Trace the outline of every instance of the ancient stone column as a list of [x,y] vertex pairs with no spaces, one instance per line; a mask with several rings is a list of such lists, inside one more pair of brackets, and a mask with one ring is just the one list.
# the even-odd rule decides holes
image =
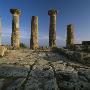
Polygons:
[[0,16],[0,45],[3,45],[1,44],[2,36],[2,26],[1,21],[2,23],[1,18]]
[[48,15],[50,16],[50,20],[49,33],[49,47],[52,47],[50,48],[55,47],[56,47],[56,20],[57,10],[53,9],[52,9],[48,11]]
[[20,48],[20,37],[19,24],[19,17],[21,13],[22,12],[18,9],[10,9],[10,11],[12,15],[13,19],[12,20],[12,31],[11,40],[11,44],[13,48],[13,49],[17,49]]
[[38,47],[38,17],[36,16],[32,16],[31,25],[31,33],[30,46],[31,49],[37,49]]
[[66,46],[68,48],[72,48],[74,44],[74,29],[72,24],[68,24],[70,25],[67,25],[67,33]]

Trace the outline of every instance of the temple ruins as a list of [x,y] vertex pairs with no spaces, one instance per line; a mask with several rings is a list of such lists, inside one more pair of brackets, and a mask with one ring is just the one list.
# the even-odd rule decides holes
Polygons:
[[[12,30],[11,39],[11,43],[12,49],[19,49],[20,47],[20,43],[21,45],[20,41],[20,37],[19,24],[19,17],[21,13],[21,11],[19,9],[15,8],[11,9],[10,8],[11,15],[12,13]],[[74,28],[72,24],[68,24],[70,25],[67,25],[67,31],[66,44],[66,48],[69,49],[76,50],[74,51],[89,50],[90,52],[90,41],[83,41],[82,44],[75,44],[74,41]],[[48,14],[50,17],[49,33],[49,47],[51,48],[56,47],[56,16],[58,12],[56,9],[52,9],[48,11]],[[30,43],[30,49],[33,49],[34,50],[39,48],[38,39],[38,16],[32,16],[31,23],[31,28]],[[1,46],[2,34],[2,20],[1,22],[2,17],[0,17],[0,44]]]

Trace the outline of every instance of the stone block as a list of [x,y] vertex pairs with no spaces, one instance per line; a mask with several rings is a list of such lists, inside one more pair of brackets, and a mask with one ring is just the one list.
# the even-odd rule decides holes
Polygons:
[[0,56],[4,56],[5,53],[7,49],[5,46],[0,46]]

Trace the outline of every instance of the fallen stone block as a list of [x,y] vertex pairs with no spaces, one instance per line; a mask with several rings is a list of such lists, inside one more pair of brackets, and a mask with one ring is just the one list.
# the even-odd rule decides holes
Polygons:
[[8,49],[4,46],[0,46],[0,56],[4,56],[4,55],[7,50]]

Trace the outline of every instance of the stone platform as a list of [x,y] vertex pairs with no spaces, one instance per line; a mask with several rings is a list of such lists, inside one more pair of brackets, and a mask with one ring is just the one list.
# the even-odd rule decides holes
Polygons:
[[26,49],[22,49],[20,50],[8,50],[5,54],[5,56],[0,58],[0,90],[90,90],[90,67],[82,64],[75,61],[74,62],[67,59],[65,56],[57,54],[58,53],[53,53],[49,51],[35,51]]

